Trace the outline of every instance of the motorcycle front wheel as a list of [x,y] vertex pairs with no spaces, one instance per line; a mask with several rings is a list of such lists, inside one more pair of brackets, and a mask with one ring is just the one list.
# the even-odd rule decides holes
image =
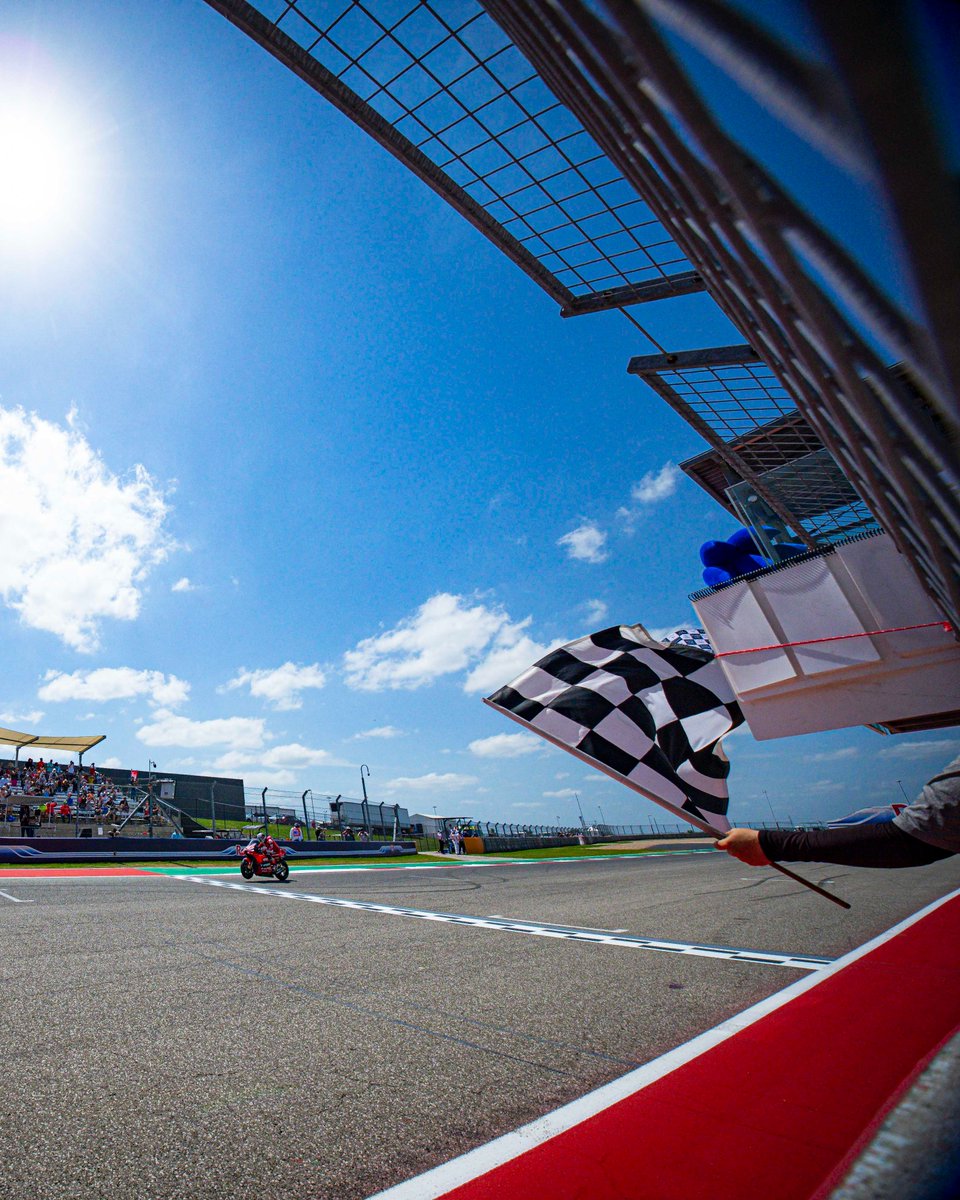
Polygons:
[[287,880],[289,876],[290,870],[289,866],[285,860],[281,860],[275,864],[274,871],[275,877],[282,882]]
[[248,880],[253,878],[255,872],[253,864],[247,859],[241,861],[240,867],[241,875]]

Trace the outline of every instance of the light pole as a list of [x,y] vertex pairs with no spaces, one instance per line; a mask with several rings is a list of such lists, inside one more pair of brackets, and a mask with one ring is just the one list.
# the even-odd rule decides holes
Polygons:
[[155,801],[153,790],[153,778],[152,773],[156,770],[157,764],[153,761],[148,759],[148,783],[147,787],[148,795],[147,805],[148,813],[148,830],[150,838],[154,836],[154,827],[155,817],[158,806]]
[[363,810],[364,827],[369,835],[369,814],[367,792],[365,782],[364,772],[366,772],[366,776],[370,777],[370,770],[369,766],[365,764],[361,764],[360,773],[363,797]]

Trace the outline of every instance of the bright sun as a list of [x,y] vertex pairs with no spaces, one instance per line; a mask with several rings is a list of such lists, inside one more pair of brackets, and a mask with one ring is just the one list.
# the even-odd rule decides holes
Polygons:
[[0,241],[10,248],[30,249],[57,242],[73,223],[82,200],[82,162],[68,124],[38,108],[21,103],[13,106],[0,106]]

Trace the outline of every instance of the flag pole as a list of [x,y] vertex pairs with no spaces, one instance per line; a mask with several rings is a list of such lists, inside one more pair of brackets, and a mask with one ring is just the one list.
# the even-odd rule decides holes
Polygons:
[[[725,831],[719,830],[707,821],[651,794],[635,783],[582,752],[541,729],[535,727],[484,696],[483,703],[514,721],[522,727],[529,730],[615,780],[697,828],[702,832],[719,840],[725,836]],[[808,880],[777,863],[771,861],[770,866],[782,874],[845,909],[851,909],[849,903]]]

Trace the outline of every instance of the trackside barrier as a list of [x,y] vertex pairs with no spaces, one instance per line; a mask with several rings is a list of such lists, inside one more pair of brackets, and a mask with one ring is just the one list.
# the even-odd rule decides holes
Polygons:
[[[239,847],[246,842],[233,839],[196,838],[150,838],[136,837],[60,838],[0,838],[0,862],[70,862],[172,860],[195,858],[235,860]],[[368,841],[293,842],[281,840],[290,861],[309,860],[326,857],[363,857],[411,855],[416,853],[416,845],[411,841],[392,842]]]

